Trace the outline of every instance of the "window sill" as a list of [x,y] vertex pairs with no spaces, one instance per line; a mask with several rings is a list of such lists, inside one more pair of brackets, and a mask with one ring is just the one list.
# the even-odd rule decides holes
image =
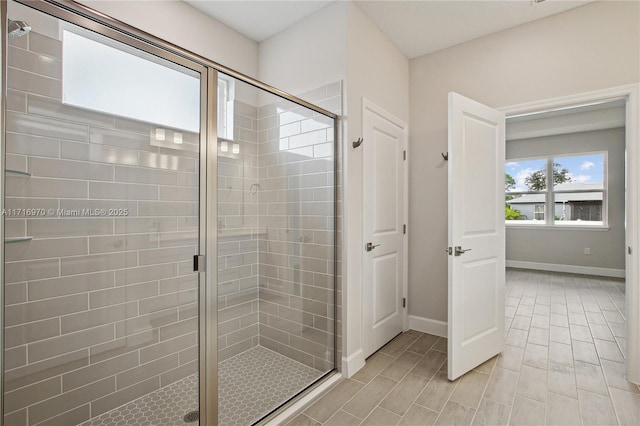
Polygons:
[[607,231],[611,228],[608,226],[597,226],[563,225],[541,225],[519,224],[505,224],[507,228],[516,229],[523,229],[530,230],[534,229],[551,230],[578,230],[583,231],[587,230],[594,231]]

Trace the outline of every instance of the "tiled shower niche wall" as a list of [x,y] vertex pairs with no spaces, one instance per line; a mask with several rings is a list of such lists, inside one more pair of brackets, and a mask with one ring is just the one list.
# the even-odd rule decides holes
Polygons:
[[31,31],[28,35],[11,41],[8,50],[8,81],[6,133],[7,169],[31,173],[31,177],[8,171],[6,178],[6,208],[77,209],[128,209],[128,216],[108,217],[6,216],[6,238],[31,236],[32,240],[5,244],[5,425],[77,424],[197,372],[197,275],[192,272],[192,256],[196,253],[198,237],[198,135],[184,133],[182,149],[164,148],[150,144],[153,128],[147,124],[66,106],[61,103],[61,42]]

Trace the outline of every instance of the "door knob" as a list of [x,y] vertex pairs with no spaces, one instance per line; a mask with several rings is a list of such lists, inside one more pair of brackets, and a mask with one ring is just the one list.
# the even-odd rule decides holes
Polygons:
[[463,254],[468,251],[470,251],[473,249],[462,249],[462,247],[460,246],[455,246],[455,256],[459,256]]
[[372,242],[368,242],[365,247],[365,248],[367,252],[371,251],[377,247],[381,245],[379,244],[375,244],[375,246]]

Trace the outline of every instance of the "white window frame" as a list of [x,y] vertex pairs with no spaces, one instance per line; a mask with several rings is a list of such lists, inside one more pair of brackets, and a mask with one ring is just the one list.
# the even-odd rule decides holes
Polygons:
[[219,73],[218,78],[218,98],[217,135],[219,139],[233,140],[234,136],[234,110],[235,88],[235,80],[231,77]]
[[[545,194],[545,220],[539,224],[529,223],[520,223],[516,220],[505,220],[506,226],[515,227],[531,228],[578,229],[609,230],[608,217],[608,151],[592,151],[590,152],[578,152],[512,159],[508,159],[508,161],[521,161],[546,160],[546,188],[542,191],[531,191],[505,192],[505,195]],[[573,157],[586,156],[588,155],[603,155],[603,185],[602,189],[592,189],[555,191],[553,181],[553,164],[555,159],[566,157]],[[559,193],[595,193],[603,193],[602,208],[602,224],[596,225],[570,225],[555,220],[555,195]],[[534,207],[534,219],[535,217],[535,205]]]

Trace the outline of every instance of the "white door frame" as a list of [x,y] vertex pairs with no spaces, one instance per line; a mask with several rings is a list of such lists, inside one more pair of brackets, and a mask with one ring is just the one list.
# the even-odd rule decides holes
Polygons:
[[[363,97],[362,100],[362,116],[364,119],[364,111],[368,109],[383,117],[403,129],[403,143],[406,154],[406,161],[404,161],[404,179],[403,183],[404,193],[404,224],[407,225],[407,232],[404,236],[403,284],[403,296],[407,301],[407,307],[403,311],[403,332],[409,329],[408,313],[409,309],[408,290],[408,244],[409,240],[408,217],[409,176],[408,171],[410,158],[408,147],[408,139],[409,129],[408,124],[368,99]],[[364,336],[364,309],[362,309],[361,327],[361,335]],[[362,239],[360,247],[364,248],[368,237],[362,232]],[[364,303],[364,293],[366,284],[362,283],[361,303]],[[360,265],[364,269],[364,260]],[[364,177],[364,162],[362,172]],[[364,270],[362,270],[361,276],[364,276]],[[362,142],[366,144],[367,140]],[[363,215],[367,213],[363,211]]]
[[509,117],[514,115],[538,113],[549,110],[555,110],[616,99],[625,99],[626,105],[625,144],[626,148],[625,235],[626,247],[630,247],[632,251],[626,255],[625,277],[626,283],[626,372],[627,380],[640,384],[640,199],[640,84],[633,84],[527,103],[499,108]]

